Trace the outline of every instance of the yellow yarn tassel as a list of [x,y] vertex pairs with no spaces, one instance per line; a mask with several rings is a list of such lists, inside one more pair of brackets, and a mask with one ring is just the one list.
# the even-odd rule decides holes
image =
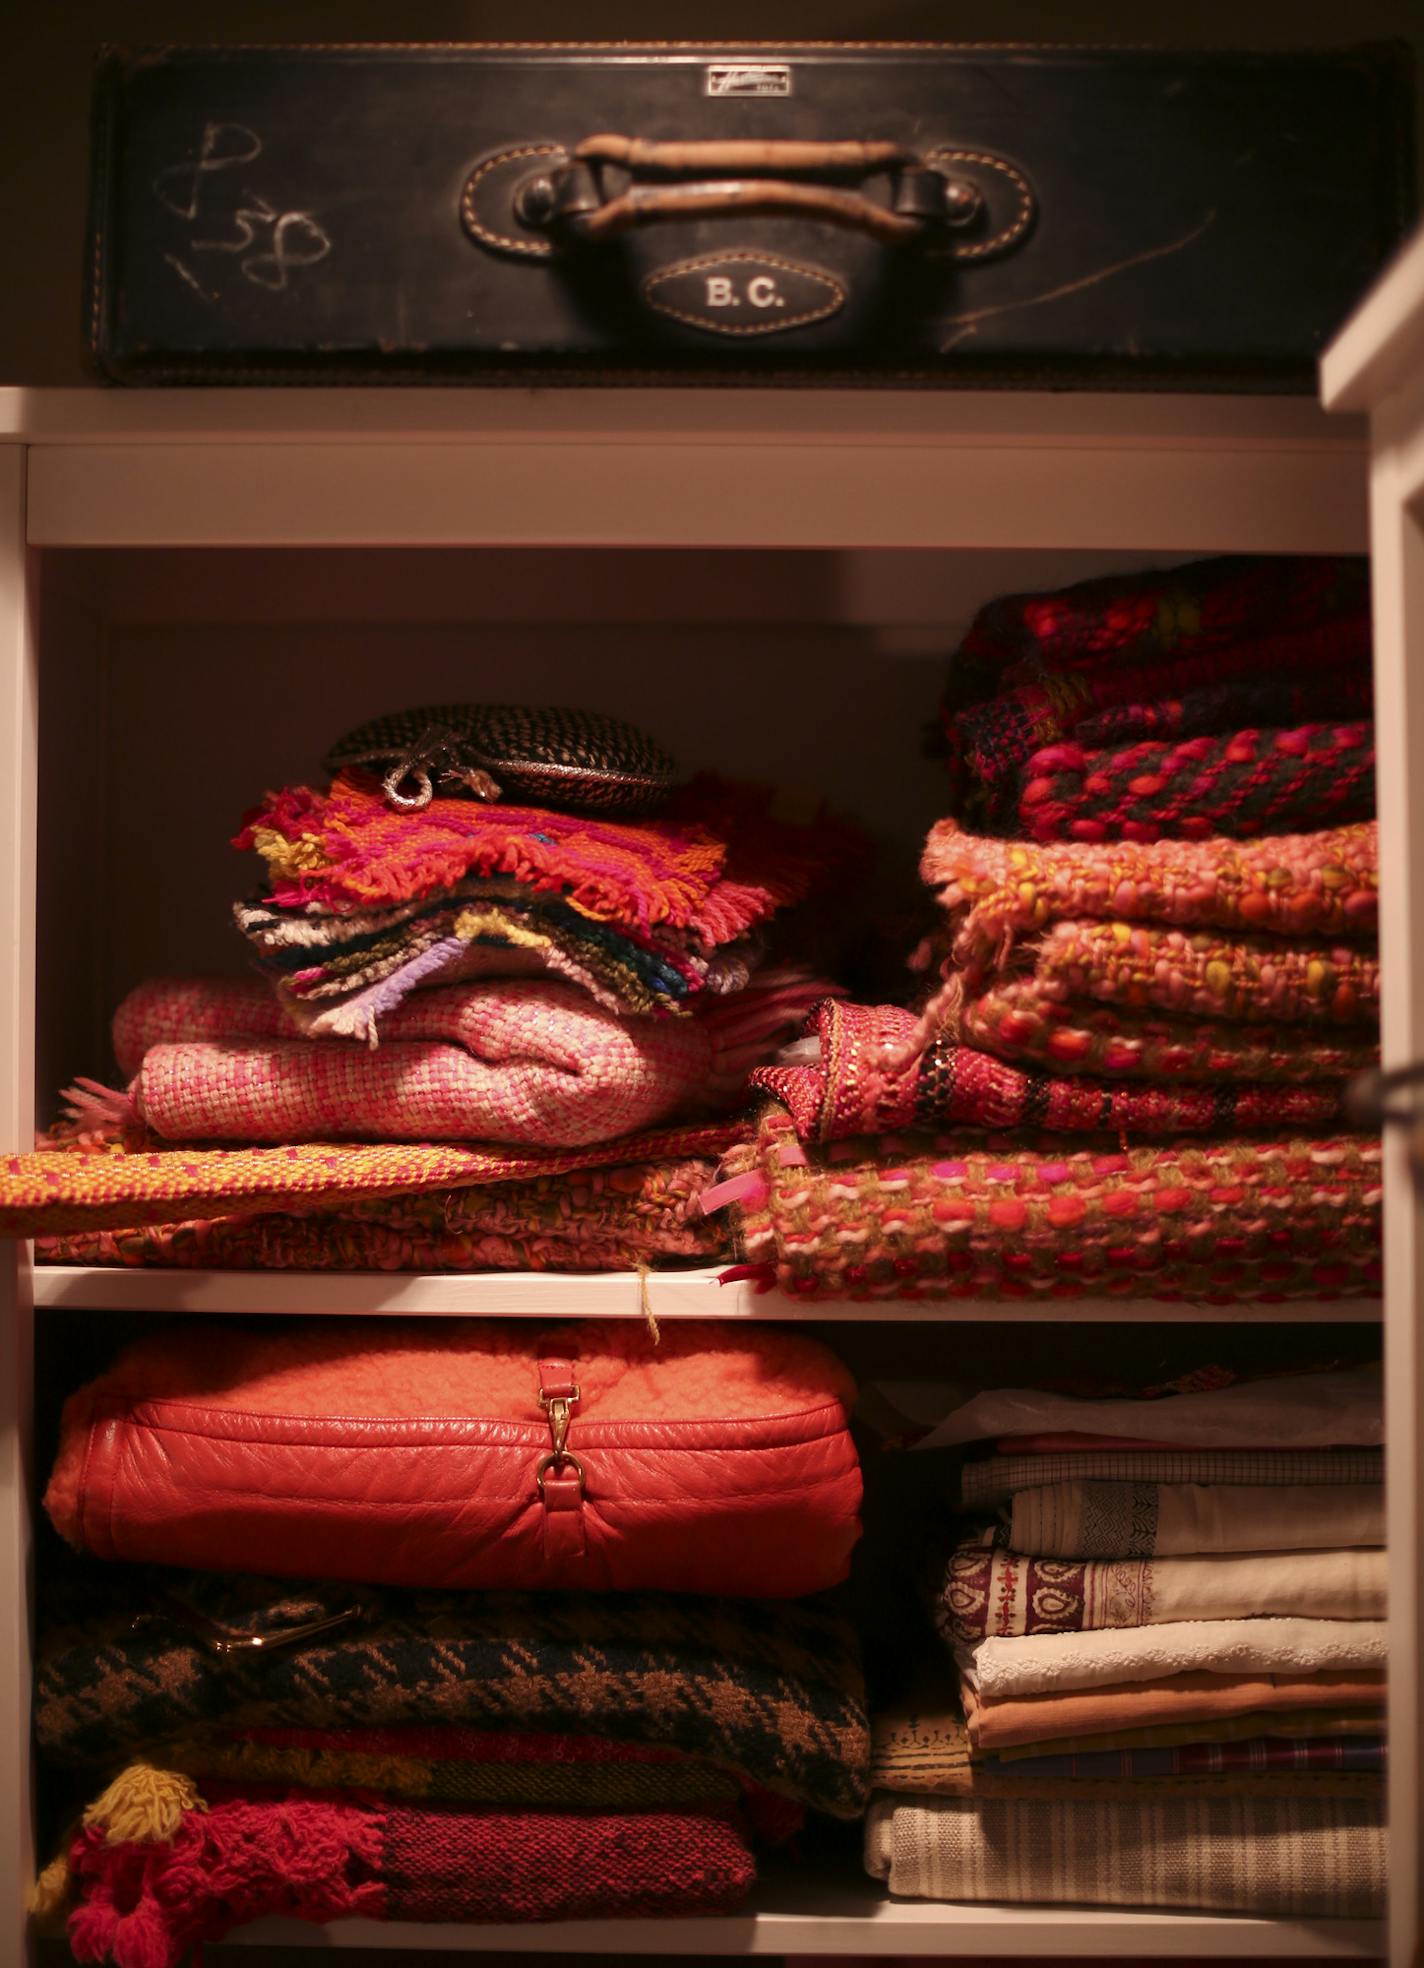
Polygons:
[[[102,1827],[106,1843],[170,1843],[176,1836],[185,1813],[208,1809],[192,1781],[177,1772],[138,1762],[127,1767],[82,1813],[82,1825]],[[63,1840],[60,1854],[41,1871],[28,1895],[29,1912],[39,1922],[61,1914],[69,1897],[70,1875],[68,1852],[76,1830],[72,1827]]]
[[651,1268],[645,1263],[639,1263],[637,1269],[638,1273],[641,1311],[655,1347],[660,1343],[660,1327],[653,1309],[648,1282]]

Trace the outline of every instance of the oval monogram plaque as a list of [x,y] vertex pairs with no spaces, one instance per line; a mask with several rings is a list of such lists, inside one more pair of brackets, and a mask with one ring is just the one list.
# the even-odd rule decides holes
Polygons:
[[833,315],[846,301],[846,289],[832,274],[812,266],[756,252],[731,250],[674,263],[644,278],[643,297],[651,308],[675,320],[715,334],[744,337],[771,334],[806,325]]

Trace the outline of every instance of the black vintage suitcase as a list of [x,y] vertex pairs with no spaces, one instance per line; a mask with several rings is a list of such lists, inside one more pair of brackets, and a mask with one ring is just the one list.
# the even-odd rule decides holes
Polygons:
[[651,47],[423,46],[109,52],[101,60],[96,112],[87,338],[104,375],[130,381],[762,380],[1311,389],[1314,358],[1398,241],[1412,211],[1408,81],[1396,50],[1260,55],[853,44],[741,48]]

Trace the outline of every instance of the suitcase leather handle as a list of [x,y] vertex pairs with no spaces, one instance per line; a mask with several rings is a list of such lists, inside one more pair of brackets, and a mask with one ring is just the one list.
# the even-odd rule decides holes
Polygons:
[[[888,141],[731,140],[651,141],[605,132],[579,144],[568,162],[526,183],[518,207],[522,219],[570,240],[596,244],[648,224],[694,217],[765,215],[805,216],[865,233],[884,242],[905,242],[921,237],[931,225],[964,223],[977,214],[981,202],[977,189],[952,179],[902,145]],[[891,199],[888,206],[845,184],[815,181],[863,177],[891,174]],[[692,177],[690,182],[631,183],[613,192],[604,183],[609,166],[632,177],[642,174],[665,180]]]

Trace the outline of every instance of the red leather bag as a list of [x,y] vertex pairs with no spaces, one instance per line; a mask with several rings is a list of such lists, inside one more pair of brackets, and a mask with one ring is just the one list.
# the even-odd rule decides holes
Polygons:
[[68,1542],[105,1558],[423,1587],[630,1589],[770,1597],[798,1597],[841,1581],[859,1532],[860,1472],[847,1424],[855,1388],[844,1366],[821,1344],[793,1332],[698,1321],[665,1325],[658,1345],[637,1322],[579,1322],[544,1331],[514,1322],[319,1319],[294,1326],[191,1322],[146,1336],[65,1404],[59,1457],[44,1502]]

